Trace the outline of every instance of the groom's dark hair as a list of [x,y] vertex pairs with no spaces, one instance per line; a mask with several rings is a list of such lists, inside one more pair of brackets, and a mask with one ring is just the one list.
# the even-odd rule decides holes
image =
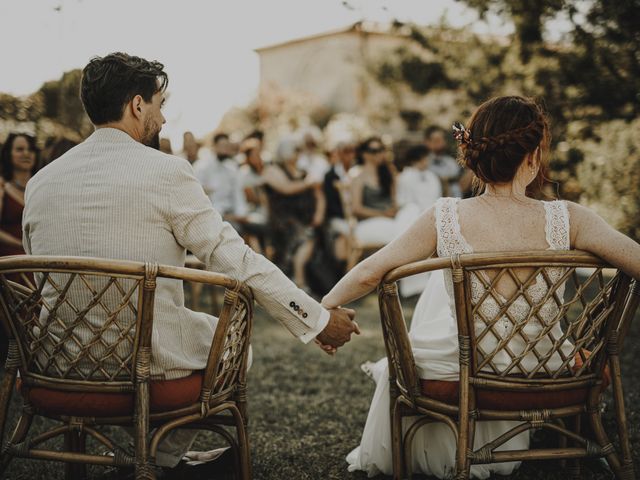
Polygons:
[[141,95],[145,102],[150,102],[154,94],[165,90],[168,83],[168,77],[162,64],[156,61],[149,61],[142,58],[119,52],[115,52],[103,57],[93,57],[83,70],[80,91],[80,95],[86,112],[93,124],[99,125],[122,120],[125,105],[137,95]]

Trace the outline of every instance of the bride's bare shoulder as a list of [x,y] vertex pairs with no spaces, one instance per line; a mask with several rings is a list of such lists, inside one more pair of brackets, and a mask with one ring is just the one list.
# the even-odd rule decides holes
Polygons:
[[571,240],[571,244],[575,245],[578,237],[584,237],[586,233],[588,236],[601,235],[609,231],[613,231],[612,227],[599,215],[593,210],[583,205],[570,201],[565,201],[569,213]]

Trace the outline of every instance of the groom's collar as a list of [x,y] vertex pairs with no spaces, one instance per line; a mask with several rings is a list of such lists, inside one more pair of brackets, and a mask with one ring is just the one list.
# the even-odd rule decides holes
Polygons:
[[100,127],[95,130],[86,140],[88,142],[99,141],[103,142],[116,143],[126,143],[131,142],[140,143],[135,140],[127,133],[122,130],[116,128],[106,127]]

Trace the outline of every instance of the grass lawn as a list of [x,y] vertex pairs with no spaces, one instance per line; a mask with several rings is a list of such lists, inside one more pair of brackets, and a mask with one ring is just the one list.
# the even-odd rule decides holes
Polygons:
[[[359,365],[368,360],[376,360],[384,355],[384,351],[375,296],[369,296],[356,305],[362,334],[331,358],[313,345],[304,345],[295,339],[282,327],[258,309],[256,316],[253,336],[254,362],[249,375],[250,434],[254,478],[274,480],[333,479],[364,479],[367,475],[347,472],[344,457],[358,444],[375,384],[360,371]],[[636,467],[636,472],[640,472],[640,371],[637,367],[640,356],[640,327],[637,317],[625,346],[623,369],[627,410]],[[54,479],[63,477],[62,464],[15,459],[3,478],[18,479]],[[511,479],[562,479],[568,474],[555,462],[524,463]],[[607,479],[613,476],[596,461],[589,461],[583,469],[585,479]],[[212,448],[220,442],[212,435],[202,434],[195,447]],[[611,417],[611,397],[607,396],[606,426],[612,437],[615,430]],[[90,469],[91,478],[101,478],[104,468]],[[553,442],[553,438],[535,437],[536,445]],[[411,302],[406,302],[407,319],[412,309]],[[116,432],[116,438],[127,439]]]

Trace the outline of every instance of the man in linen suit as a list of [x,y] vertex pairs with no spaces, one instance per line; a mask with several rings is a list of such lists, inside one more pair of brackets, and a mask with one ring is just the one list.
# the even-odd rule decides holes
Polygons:
[[[325,351],[332,352],[349,340],[351,334],[358,331],[352,311],[340,309],[328,311],[296,286],[270,262],[247,247],[230,225],[224,222],[205,194],[188,161],[150,148],[158,145],[159,133],[165,120],[161,112],[167,80],[162,64],[121,53],[93,58],[83,70],[81,96],[86,112],[97,129],[88,139],[40,171],[28,184],[23,221],[25,251],[35,255],[73,255],[155,262],[183,266],[187,249],[206,264],[207,269],[225,274],[244,282],[253,289],[257,302],[305,344],[314,339]],[[185,309],[181,282],[159,282],[156,298],[153,340],[152,376],[157,379],[177,379],[204,368],[216,325],[216,318]],[[159,465],[175,467],[194,438],[190,433],[181,439],[175,438],[161,446],[156,461]]]

